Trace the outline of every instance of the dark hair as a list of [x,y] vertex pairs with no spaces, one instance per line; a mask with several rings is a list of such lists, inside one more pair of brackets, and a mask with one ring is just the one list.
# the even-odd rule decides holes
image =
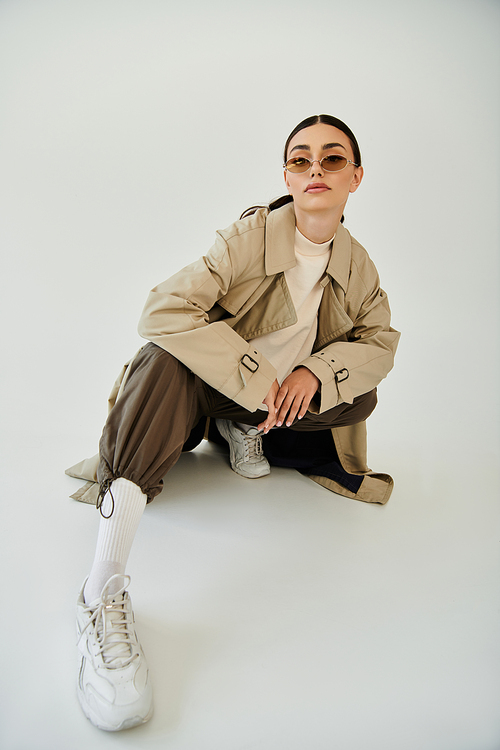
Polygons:
[[286,163],[288,148],[293,137],[299,132],[304,129],[320,123],[331,125],[344,133],[349,139],[353,152],[354,160],[358,166],[361,166],[361,153],[355,136],[348,126],[343,122],[337,118],[326,114],[310,116],[300,122],[292,131],[288,137],[284,149],[283,162]]
[[[321,114],[308,117],[299,123],[292,131],[288,137],[284,146],[283,163],[287,160],[288,147],[293,137],[299,132],[304,129],[320,123],[330,125],[342,131],[349,139],[353,152],[355,163],[361,167],[361,155],[358,143],[354,134],[344,122],[333,116],[325,114]],[[274,210],[293,201],[293,197],[287,194],[270,202],[268,207],[270,211]],[[252,214],[259,208],[265,207],[256,205],[249,208],[244,211],[240,218],[243,218]],[[340,222],[345,220],[343,215]]]

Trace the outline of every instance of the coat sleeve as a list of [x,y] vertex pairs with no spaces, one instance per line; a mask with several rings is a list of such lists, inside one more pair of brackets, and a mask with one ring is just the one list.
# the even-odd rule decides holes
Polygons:
[[311,370],[321,382],[321,396],[320,413],[332,408],[342,403],[352,403],[355,398],[375,388],[387,375],[392,368],[400,334],[390,326],[391,314],[387,295],[380,287],[378,274],[373,263],[366,255],[359,263],[353,262],[346,298],[346,311],[353,322],[352,329],[338,341],[334,341],[304,360],[301,364]]
[[276,377],[276,370],[254,346],[246,341],[223,321],[209,322],[208,312],[228,291],[234,282],[235,273],[226,240],[218,233],[215,243],[208,254],[156,287],[150,292],[138,326],[139,334],[169,352],[212,387],[250,411],[258,410]]

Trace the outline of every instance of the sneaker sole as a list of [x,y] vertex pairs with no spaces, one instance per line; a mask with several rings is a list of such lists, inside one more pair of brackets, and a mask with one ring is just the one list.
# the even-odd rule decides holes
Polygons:
[[80,690],[78,688],[77,692],[80,705],[85,716],[94,726],[101,730],[111,732],[120,731],[138,726],[147,722],[151,719],[154,711],[153,704],[151,707],[146,717],[137,716],[126,719],[118,725],[105,724],[101,723],[101,719],[95,715],[86,702]]

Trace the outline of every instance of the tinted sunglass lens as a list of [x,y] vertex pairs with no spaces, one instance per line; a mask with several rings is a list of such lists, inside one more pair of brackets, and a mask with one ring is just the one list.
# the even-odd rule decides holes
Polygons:
[[347,162],[347,158],[341,155],[337,155],[333,154],[326,157],[322,160],[322,165],[325,170],[333,172],[342,170],[346,166]]
[[305,172],[309,168],[310,164],[309,160],[304,158],[294,158],[287,161],[286,166],[288,170],[293,173],[298,173]]

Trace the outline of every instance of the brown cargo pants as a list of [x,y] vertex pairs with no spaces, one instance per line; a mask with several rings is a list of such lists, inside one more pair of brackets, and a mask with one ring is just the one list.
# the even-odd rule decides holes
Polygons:
[[[177,461],[193,428],[203,416],[226,419],[253,425],[264,422],[266,411],[250,412],[212,388],[171,355],[153,343],[148,343],[131,364],[130,374],[120,397],[110,412],[99,444],[100,460],[98,475],[102,494],[114,478],[123,477],[139,486],[150,502],[162,489],[162,478]],[[376,389],[356,398],[352,404],[342,404],[321,414],[307,413],[302,420],[296,420],[290,428],[279,428],[303,431],[321,430],[354,424],[365,420],[373,411],[377,402]]]

